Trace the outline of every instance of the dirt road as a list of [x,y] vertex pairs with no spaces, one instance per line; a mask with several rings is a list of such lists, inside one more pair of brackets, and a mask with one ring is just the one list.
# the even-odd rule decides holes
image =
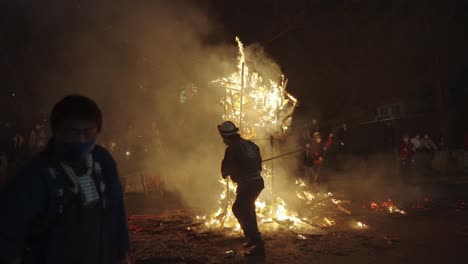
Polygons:
[[[222,230],[205,230],[201,224],[193,219],[194,212],[183,210],[169,209],[159,213],[154,207],[152,213],[144,216],[130,216],[132,250],[131,255],[135,263],[325,263],[360,263],[467,263],[468,259],[466,253],[468,246],[468,212],[464,210],[409,210],[406,215],[379,213],[364,209],[354,212],[352,216],[344,215],[337,216],[335,225],[324,229],[319,234],[298,236],[298,234],[286,229],[264,233],[268,255],[263,259],[243,258],[241,247],[243,240],[240,235],[231,235]],[[357,218],[369,227],[361,230],[354,227]],[[225,254],[231,250],[235,253]]]

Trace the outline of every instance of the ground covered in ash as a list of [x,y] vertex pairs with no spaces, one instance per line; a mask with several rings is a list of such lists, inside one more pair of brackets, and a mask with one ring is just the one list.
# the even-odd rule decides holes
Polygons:
[[[171,198],[157,195],[139,195],[127,198],[131,243],[131,257],[134,263],[287,263],[465,263],[468,259],[465,253],[468,243],[468,214],[463,202],[451,206],[418,205],[406,209],[406,215],[377,212],[363,207],[359,210],[354,209],[352,216],[338,212],[334,218],[335,226],[318,228],[316,233],[302,234],[281,227],[276,231],[264,231],[267,254],[265,258],[252,258],[244,257],[241,245],[244,241],[240,234],[220,229],[206,229],[203,223],[195,219],[196,212],[185,209]],[[360,229],[355,226],[357,221],[365,223],[368,228]]]

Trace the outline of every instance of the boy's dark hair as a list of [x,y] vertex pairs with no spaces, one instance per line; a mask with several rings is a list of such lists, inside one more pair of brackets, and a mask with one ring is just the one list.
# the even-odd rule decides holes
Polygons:
[[87,97],[80,95],[70,95],[65,97],[61,100],[54,106],[50,116],[51,128],[52,132],[55,133],[60,124],[66,119],[71,118],[76,118],[84,120],[91,121],[96,123],[99,131],[101,131],[102,123],[102,113],[97,104],[91,99]]

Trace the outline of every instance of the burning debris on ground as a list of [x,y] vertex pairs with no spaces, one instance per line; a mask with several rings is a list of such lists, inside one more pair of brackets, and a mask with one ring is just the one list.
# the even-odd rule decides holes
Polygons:
[[395,213],[402,214],[406,214],[406,212],[398,208],[391,199],[389,199],[387,200],[379,203],[377,202],[371,202],[369,206],[371,210],[378,212],[386,212],[391,214]]
[[[428,236],[427,229],[445,222],[442,214],[420,216],[416,208],[398,208],[407,214],[392,213],[385,207],[380,206],[377,215],[373,209],[356,206],[361,202],[350,199],[350,208],[356,208],[350,216],[337,208],[329,193],[322,195],[317,203],[329,202],[319,206],[329,213],[324,214],[318,210],[312,212],[318,215],[307,220],[302,229],[294,224],[294,220],[269,222],[259,225],[265,237],[268,254],[266,260],[244,258],[241,245],[244,240],[241,232],[234,224],[230,226],[228,221],[222,228],[219,223],[210,225],[208,219],[201,218],[202,212],[186,209],[170,209],[158,214],[144,215],[131,215],[128,219],[133,246],[131,256],[135,263],[260,263],[264,260],[268,263],[309,263],[310,259],[328,259],[338,257],[349,257],[353,259],[365,255],[379,263],[405,262],[404,254],[410,254],[414,247],[412,243],[425,241],[412,235]],[[464,237],[468,227],[447,223],[447,232],[453,232],[455,237]],[[452,215],[454,223],[459,223],[468,216],[464,214]],[[440,249],[444,252],[451,252],[450,248],[443,245]],[[313,210],[317,204],[312,204],[307,210]],[[445,208],[446,215],[450,213],[450,207]],[[376,260],[381,257],[388,258],[388,262],[383,260]],[[391,206],[386,200],[384,206]],[[128,204],[132,205],[132,200],[128,200]],[[432,247],[429,240],[427,246]],[[303,200],[305,205],[309,200]],[[408,228],[414,231],[408,233]]]
[[[278,77],[280,83],[268,79],[251,69],[251,64],[255,65],[255,61],[246,56],[243,45],[239,38],[235,38],[238,45],[238,54],[237,71],[227,77],[217,79],[213,82],[221,86],[225,93],[221,101],[223,108],[222,119],[227,120],[239,120],[239,126],[243,137],[258,142],[273,135],[286,135],[291,124],[292,115],[298,102],[293,96],[286,92],[287,79],[282,75]],[[296,180],[296,199],[302,200],[303,204],[300,210],[296,211],[286,204],[285,200],[279,196],[271,183],[274,177],[278,176],[272,161],[263,163],[263,176],[267,182],[266,187],[267,191],[261,195],[255,204],[260,226],[264,230],[272,230],[285,229],[298,234],[316,234],[322,232],[321,228],[335,225],[333,218],[338,212],[350,215],[353,214],[345,208],[348,201],[342,201],[329,192],[312,192],[303,180]],[[232,212],[231,207],[234,201],[235,185],[227,181],[220,180],[222,192],[220,196],[219,207],[215,213],[207,216],[197,216],[197,220],[204,222],[206,228],[219,229],[228,229],[236,232],[240,232],[240,227]],[[274,147],[263,144],[259,146],[264,150],[271,148],[270,155],[275,153]]]
[[[227,263],[241,263],[245,260],[239,249],[243,239],[239,232],[235,233],[227,228],[223,229],[206,228],[203,222],[194,217],[194,212],[179,210],[154,216],[138,216],[129,218],[129,225],[136,227],[131,230],[131,238],[133,243],[132,258],[139,263],[226,263],[226,258],[233,258]],[[272,257],[269,261],[282,261],[274,263],[290,263],[295,260],[299,263],[305,263],[301,258],[307,255],[348,255],[358,250],[363,242],[371,239],[371,234],[363,234],[361,230],[348,227],[349,218],[339,218],[333,226],[321,227],[319,231],[308,233],[306,229],[303,233],[297,233],[290,230],[288,226],[281,227],[274,230],[264,230],[264,236]],[[234,255],[224,254],[232,250]],[[286,253],[285,257],[280,255]],[[276,250],[279,254],[274,254]]]

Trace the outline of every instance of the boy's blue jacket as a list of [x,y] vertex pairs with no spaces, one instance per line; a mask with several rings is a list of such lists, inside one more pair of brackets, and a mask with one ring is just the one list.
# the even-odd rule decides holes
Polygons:
[[[0,193],[0,263],[9,262],[22,255],[24,264],[65,264],[64,247],[64,226],[60,219],[60,215],[63,210],[63,200],[62,196],[65,178],[52,174],[51,169],[59,167],[59,163],[50,147],[31,161]],[[100,206],[101,210],[100,259],[102,264],[114,264],[119,263],[119,259],[129,250],[129,239],[122,190],[115,161],[103,147],[96,146],[93,152],[94,163],[99,167],[100,173],[93,173],[93,178],[100,191],[101,201]]]

